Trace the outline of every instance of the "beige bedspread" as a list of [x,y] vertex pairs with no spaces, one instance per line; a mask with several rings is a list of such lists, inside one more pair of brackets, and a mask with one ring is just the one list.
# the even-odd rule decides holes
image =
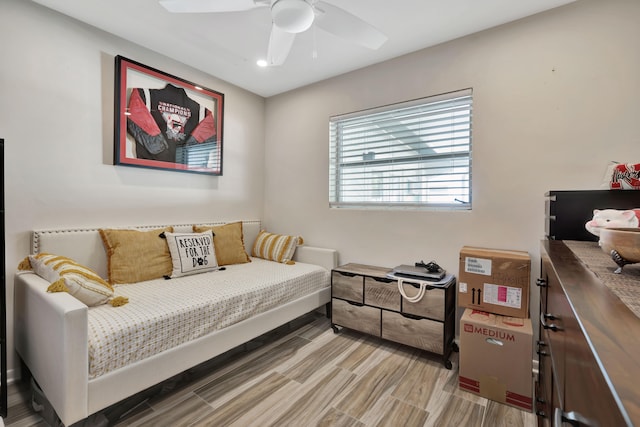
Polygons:
[[331,272],[315,265],[299,263],[289,265],[253,258],[251,263],[226,266],[226,270],[166,280],[160,279],[116,287],[116,295],[129,297],[129,304],[115,308],[107,304],[89,309],[88,337],[89,341],[89,379],[94,378],[132,363],[238,322],[329,286]]

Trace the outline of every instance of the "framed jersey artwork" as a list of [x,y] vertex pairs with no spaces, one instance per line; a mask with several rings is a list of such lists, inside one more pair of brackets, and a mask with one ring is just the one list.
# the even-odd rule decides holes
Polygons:
[[120,56],[115,57],[115,123],[114,164],[150,168],[215,175],[222,175],[224,94],[204,87]]

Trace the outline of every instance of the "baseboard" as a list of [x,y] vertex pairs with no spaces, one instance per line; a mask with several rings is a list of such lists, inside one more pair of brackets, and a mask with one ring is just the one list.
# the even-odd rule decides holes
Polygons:
[[11,384],[13,383],[21,377],[17,376],[16,375],[17,371],[14,369],[8,369],[6,375],[7,373],[7,383],[10,384]]

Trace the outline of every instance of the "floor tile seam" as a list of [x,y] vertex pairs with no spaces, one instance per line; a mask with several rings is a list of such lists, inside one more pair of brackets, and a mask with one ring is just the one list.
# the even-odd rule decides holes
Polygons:
[[[295,369],[301,362],[310,357],[314,357],[313,354],[316,350],[313,345],[319,342],[314,339],[311,343],[304,346],[300,348],[295,356],[279,364],[276,368],[281,373],[287,377],[293,379],[297,381],[291,374],[295,373]],[[339,355],[336,357],[334,357],[332,362],[328,365],[322,365],[325,366],[329,366],[337,364],[336,359],[343,360],[343,357]],[[302,382],[302,383],[306,382],[308,378]],[[349,353],[345,351],[344,353]]]
[[[292,390],[287,389],[297,387],[292,381],[282,376],[278,372],[273,372],[269,375],[275,375],[286,381],[279,388],[275,389],[267,396],[261,400],[257,401],[256,405],[262,404],[266,401],[272,401],[267,411],[255,414],[256,406],[251,407],[246,411],[234,418],[229,425],[254,426],[252,425],[268,425],[269,421],[264,420],[265,416],[272,418],[278,418],[278,415],[286,412],[295,402],[279,398],[278,394],[289,395],[293,394]],[[240,400],[233,403],[239,405],[243,404],[241,395],[236,395]],[[229,408],[223,408],[224,404],[222,406],[215,408],[215,410],[222,409],[223,414]],[[231,403],[230,399],[227,403]],[[273,411],[275,407],[275,414]]]
[[186,427],[191,427],[204,426],[204,424],[199,424],[204,418],[213,413],[216,409],[210,402],[208,402],[200,396],[195,393],[193,393],[194,395],[207,405],[210,409],[211,410],[206,413],[202,414],[198,419],[194,421]]
[[[316,360],[318,356],[314,355],[313,348],[305,355],[300,355],[301,357],[299,361],[289,360],[293,363],[286,367],[285,372],[282,372],[285,376],[294,380],[301,384],[305,383],[315,376],[322,370],[335,368],[341,362],[350,354],[351,348],[358,344],[356,343],[352,343],[340,353],[337,352],[324,355],[324,359],[320,361],[320,365]],[[301,372],[298,371],[303,362],[309,358],[313,358],[305,363],[314,362],[317,368],[315,372],[305,375]]]
[[[349,418],[349,419],[362,424],[366,426],[361,420],[354,417],[337,408],[335,405],[328,405],[313,421],[317,426],[321,420],[332,410],[336,412],[340,415]],[[276,426],[270,426],[273,427],[278,427]]]
[[[306,382],[302,383],[292,380],[292,382],[296,383],[299,390],[298,397],[293,403],[294,404],[310,394],[318,391],[318,389],[326,378],[332,374],[331,370],[341,371],[333,376],[337,377],[340,375],[345,375],[349,377],[343,386],[332,395],[330,395],[328,400],[325,404],[325,409],[334,405],[342,398],[345,392],[357,379],[355,374],[348,370],[346,370],[334,365],[335,366],[328,366],[324,373],[318,372],[308,378]],[[331,393],[328,389],[324,391]],[[328,384],[324,384],[325,388]]]
[[[151,413],[147,414],[140,419],[131,424],[130,427],[134,427],[139,426],[146,422],[148,422],[155,418],[160,417],[165,413],[177,407],[182,404],[190,398],[194,397],[198,399],[207,406],[211,406],[199,396],[192,392],[190,392],[182,396],[171,404],[164,407],[161,410],[157,410],[151,407]],[[209,412],[213,412],[213,409],[210,409]]]
[[216,409],[232,400],[256,385],[272,374],[276,373],[282,375],[273,368],[264,371],[239,385],[235,386],[232,390],[227,391],[212,401],[208,402],[206,398],[198,393],[196,389],[192,392],[205,401],[206,401]]
[[[231,366],[227,369],[222,370],[214,376],[210,377],[210,381],[200,385],[193,390],[198,394],[202,393],[200,390],[204,388],[213,381],[219,380],[221,377],[241,368],[244,365],[249,364],[270,350],[273,350],[273,347],[266,352],[260,352],[260,354],[255,357],[241,360],[235,362],[231,362]],[[248,386],[247,383],[250,383],[249,386],[253,383],[260,380],[265,376],[275,371],[279,365],[274,366],[270,364],[270,368],[267,370],[262,372],[258,375],[243,381],[242,384],[237,385],[234,390],[239,389],[245,390]],[[310,344],[306,343],[299,348],[296,352],[301,348],[304,348]],[[297,354],[293,354],[290,358],[295,358]],[[281,344],[287,341],[283,341]]]
[[411,406],[415,408],[426,412],[429,413],[428,409],[427,408],[428,404],[423,407],[421,407],[413,402],[403,399],[391,393],[388,397],[391,399],[395,400],[404,404]]
[[421,407],[415,405],[410,402],[405,401],[394,396],[390,396],[390,399],[395,400],[402,403],[412,407],[413,408],[417,409],[419,411],[424,412],[425,416],[425,421],[422,426],[426,425],[427,421],[431,415],[431,413],[425,408],[419,408]]

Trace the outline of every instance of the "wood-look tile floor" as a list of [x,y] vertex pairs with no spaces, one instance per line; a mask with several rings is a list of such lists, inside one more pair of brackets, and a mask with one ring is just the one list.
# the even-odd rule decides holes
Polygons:
[[[315,312],[216,358],[73,426],[105,425],[130,426],[358,426],[476,426],[480,427],[515,426],[533,427],[536,423],[534,414],[484,399],[459,389],[457,383],[458,353],[452,355],[453,370],[444,369],[441,358],[407,347],[347,330],[334,335],[327,318]],[[9,427],[46,426],[45,420],[31,408],[29,386],[24,381],[10,385],[9,409],[5,424]]]

